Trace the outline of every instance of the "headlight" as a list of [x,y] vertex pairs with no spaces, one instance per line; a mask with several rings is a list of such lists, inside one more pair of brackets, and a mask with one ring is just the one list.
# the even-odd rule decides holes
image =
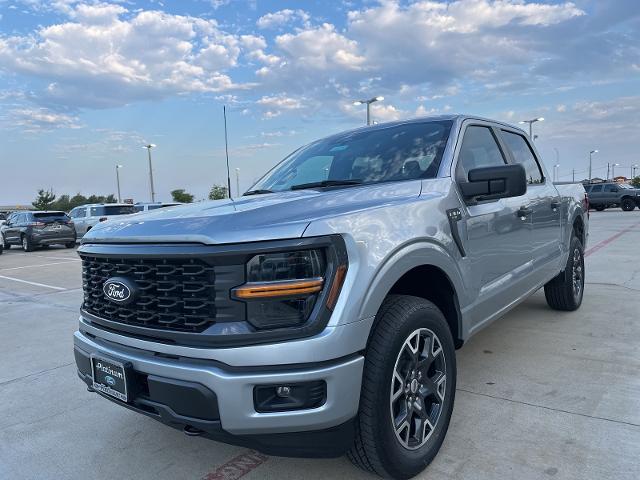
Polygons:
[[247,282],[233,290],[233,295],[236,299],[245,301],[247,306],[247,319],[256,329],[265,329],[297,326],[303,324],[309,317],[319,296],[326,284],[327,262],[323,248],[296,251],[258,254],[250,259],[246,266],[246,274]]

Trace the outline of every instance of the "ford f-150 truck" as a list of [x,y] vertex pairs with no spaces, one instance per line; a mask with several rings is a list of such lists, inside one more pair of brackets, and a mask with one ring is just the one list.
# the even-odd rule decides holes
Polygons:
[[348,456],[357,466],[385,477],[408,478],[420,472],[436,455],[448,430],[456,389],[456,348],[542,287],[550,308],[571,312],[582,304],[585,275],[583,254],[588,232],[588,207],[582,185],[553,186],[535,148],[521,129],[468,115],[432,117],[377,125],[331,136],[298,149],[275,167],[240,198],[176,207],[97,224],[81,241],[84,299],[74,341],[78,374],[90,390],[118,404],[191,434],[255,448],[268,454],[295,456]]

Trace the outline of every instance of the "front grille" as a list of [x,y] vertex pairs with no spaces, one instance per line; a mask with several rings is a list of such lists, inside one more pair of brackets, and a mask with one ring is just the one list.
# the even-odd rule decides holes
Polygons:
[[[202,332],[216,321],[216,292],[215,285],[216,273],[213,266],[197,259],[128,258],[106,257],[82,255],[84,300],[83,307],[87,312],[103,319],[125,324],[150,328],[190,332]],[[135,282],[139,292],[132,303],[125,305],[116,304],[104,297],[103,285],[106,280],[115,276],[127,278]]]

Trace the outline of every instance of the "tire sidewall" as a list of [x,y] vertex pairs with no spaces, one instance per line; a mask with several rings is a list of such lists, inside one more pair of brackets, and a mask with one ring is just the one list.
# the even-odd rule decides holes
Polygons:
[[[374,387],[377,394],[375,411],[379,412],[378,440],[377,450],[388,470],[390,465],[395,469],[388,472],[393,478],[410,478],[424,469],[433,459],[437,453],[446,435],[454,403],[456,373],[455,350],[452,337],[443,315],[435,308],[425,302],[424,307],[412,311],[403,319],[402,324],[391,343],[391,347],[385,352],[384,371],[378,378],[378,382]],[[426,444],[415,450],[409,450],[404,448],[397,439],[392,425],[389,398],[390,400],[391,381],[397,357],[406,339],[416,330],[422,328],[427,328],[435,333],[439,339],[445,355],[447,381],[445,392],[445,402],[434,431]]]

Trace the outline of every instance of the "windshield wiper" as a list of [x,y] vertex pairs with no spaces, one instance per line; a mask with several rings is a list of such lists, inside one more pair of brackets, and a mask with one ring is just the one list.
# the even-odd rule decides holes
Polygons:
[[255,190],[251,190],[244,193],[243,196],[255,195],[262,194],[275,193],[271,190],[265,189],[257,189]]
[[361,184],[363,181],[359,179],[345,179],[341,180],[326,180],[315,182],[293,185],[290,190],[306,189],[308,188],[325,187],[337,186],[356,185]]

